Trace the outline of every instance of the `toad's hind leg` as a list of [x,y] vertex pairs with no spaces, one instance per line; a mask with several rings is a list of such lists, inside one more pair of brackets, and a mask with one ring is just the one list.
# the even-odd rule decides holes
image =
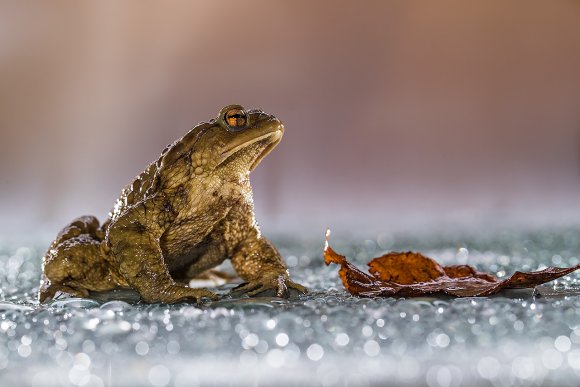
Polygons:
[[43,261],[43,271],[39,293],[39,301],[43,302],[54,297],[57,292],[63,292],[74,296],[87,297],[90,291],[100,291],[113,289],[117,285],[108,263],[100,247],[102,235],[97,218],[86,216],[75,220],[61,231],[45,255]]

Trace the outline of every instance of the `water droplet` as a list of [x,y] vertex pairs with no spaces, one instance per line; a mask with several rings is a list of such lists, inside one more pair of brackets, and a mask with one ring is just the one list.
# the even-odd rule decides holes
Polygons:
[[344,346],[348,345],[349,341],[350,341],[349,336],[345,333],[340,333],[336,336],[335,340],[336,344],[340,346]]
[[156,387],[163,387],[169,384],[171,378],[171,374],[169,370],[166,366],[162,365],[155,365],[150,369],[148,374],[148,378],[151,384]]
[[366,341],[363,348],[365,353],[369,356],[373,357],[378,355],[380,351],[380,347],[378,343],[376,341],[372,340],[367,340],[369,341]]
[[556,338],[554,342],[554,346],[558,351],[562,352],[566,352],[570,350],[571,348],[571,341],[568,336],[561,335]]
[[306,353],[308,358],[313,361],[318,361],[323,358],[324,353],[324,349],[318,344],[313,344],[308,347],[308,348]]
[[289,338],[287,334],[285,333],[279,333],[276,337],[275,342],[276,340],[277,345],[282,347],[286,346],[289,342]]
[[149,351],[149,346],[147,342],[143,341],[140,341],[136,343],[135,347],[135,351],[138,355],[143,356],[147,355]]

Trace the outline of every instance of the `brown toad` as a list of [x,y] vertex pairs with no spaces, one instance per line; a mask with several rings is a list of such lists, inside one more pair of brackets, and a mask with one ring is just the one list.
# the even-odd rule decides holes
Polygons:
[[200,124],[165,149],[157,161],[151,164],[124,189],[103,225],[94,216],[83,216],[73,221],[61,231],[44,256],[39,300],[43,302],[54,297],[56,292],[62,292],[75,296],[88,297],[91,291],[103,291],[118,288],[132,288],[139,293],[143,301],[173,303],[186,300],[200,301],[201,297],[216,298],[215,294],[205,289],[194,289],[184,285],[191,279],[229,259],[237,272],[247,283],[237,290],[252,295],[272,288],[278,296],[286,296],[290,287],[304,293],[307,289],[291,280],[282,257],[273,245],[262,236],[254,218],[252,192],[248,175],[257,165],[280,141],[285,128],[278,119],[259,110],[245,111],[240,105],[230,105],[221,110],[217,119]]

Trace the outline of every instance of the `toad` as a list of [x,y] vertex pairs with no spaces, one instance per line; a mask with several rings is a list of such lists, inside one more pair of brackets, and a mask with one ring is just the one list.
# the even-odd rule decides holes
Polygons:
[[79,297],[89,297],[90,293],[121,288],[135,289],[145,303],[173,303],[190,300],[199,303],[202,298],[216,299],[216,294],[208,290],[188,287],[187,282],[229,259],[237,273],[246,282],[235,290],[252,296],[273,289],[278,296],[288,296],[290,287],[306,294],[306,288],[292,281],[282,257],[273,244],[263,237],[255,220],[249,174],[280,141],[285,128],[277,118],[260,110],[247,111],[240,105],[229,105],[222,109],[217,118],[198,125],[165,149],[161,156],[124,188],[102,226],[94,216],[83,216],[74,220],[59,233],[43,258],[43,270],[38,299],[42,302],[52,299],[59,292]]

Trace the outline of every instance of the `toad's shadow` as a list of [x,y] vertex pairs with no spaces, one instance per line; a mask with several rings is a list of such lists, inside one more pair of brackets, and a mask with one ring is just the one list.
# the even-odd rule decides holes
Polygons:
[[[241,294],[230,292],[236,285],[225,285],[217,288],[210,289],[218,295],[219,299],[210,303],[204,305],[210,307],[224,307],[247,306],[260,306],[271,307],[300,299],[301,293],[294,289],[288,289],[289,295],[288,299],[277,297],[274,290],[267,290],[251,297]],[[131,289],[120,288],[114,290],[98,292],[90,292],[89,298],[104,303],[111,301],[122,301],[131,304],[137,304],[142,303],[140,296],[135,290]]]
[[[277,297],[273,290],[269,290],[252,297],[247,296],[230,292],[236,285],[225,285],[212,289],[219,296],[219,300],[202,305],[208,307],[224,307],[228,308],[237,307],[249,307],[256,306],[271,307],[288,303],[294,301],[300,300],[301,293],[293,289],[289,289],[289,299]],[[528,300],[541,299],[558,299],[573,296],[580,296],[580,287],[573,287],[559,288],[547,285],[539,285],[534,288],[516,289],[505,289],[498,293],[487,297],[467,297],[470,298],[503,298]],[[111,301],[122,301],[132,304],[138,304],[142,303],[139,295],[135,290],[129,289],[115,289],[115,290],[100,292],[91,292],[90,298],[103,303]],[[409,299],[424,300],[452,300],[458,298],[443,294],[433,294]],[[394,297],[397,298],[406,298],[404,297]]]

